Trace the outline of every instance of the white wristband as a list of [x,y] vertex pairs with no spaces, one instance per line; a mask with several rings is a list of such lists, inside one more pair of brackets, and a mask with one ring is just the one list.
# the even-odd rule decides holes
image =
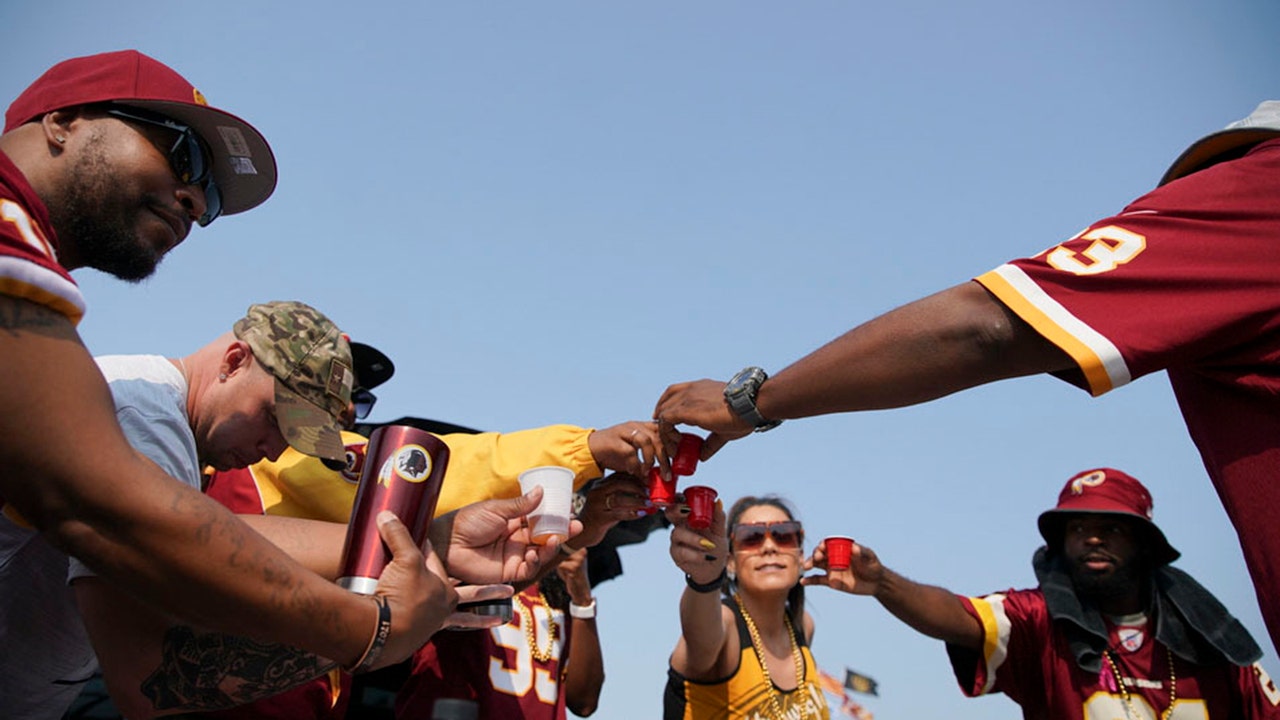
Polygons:
[[593,597],[590,603],[585,606],[576,605],[571,602],[569,606],[569,613],[571,617],[579,619],[594,619],[596,616],[596,599]]

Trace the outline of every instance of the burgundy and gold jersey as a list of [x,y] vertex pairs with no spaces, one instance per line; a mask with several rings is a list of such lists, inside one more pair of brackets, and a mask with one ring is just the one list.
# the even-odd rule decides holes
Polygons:
[[1095,223],[1078,235],[1031,258],[1013,261],[975,279],[1033,328],[1072,357],[1082,376],[1076,380],[1096,396],[1150,373],[1166,369],[1190,433],[1239,536],[1271,638],[1280,645],[1280,523],[1274,522],[1274,507],[1280,507],[1280,139],[1255,145],[1242,159],[1220,163],[1160,187],[1133,202],[1118,215]]
[[569,634],[564,612],[547,604],[537,586],[531,586],[515,596],[513,617],[509,623],[487,630],[438,632],[413,658],[411,675],[396,699],[396,717],[406,720],[431,717],[435,699],[454,698],[476,701],[480,718],[521,718],[525,720],[565,720],[566,702],[561,681],[565,669],[560,660],[568,655]]
[[753,648],[750,632],[735,602],[725,599],[724,604],[732,610],[735,616],[741,651],[737,669],[728,677],[708,682],[693,681],[669,667],[663,700],[665,720],[768,720],[775,716],[770,695],[778,699],[784,717],[799,720],[827,720],[831,714],[821,687],[818,670],[800,627],[794,628],[795,638],[804,660],[804,674],[795,689],[784,691],[767,683],[758,658]]
[[85,311],[84,300],[77,285],[57,259],[57,241],[51,225],[47,209],[19,170],[8,157],[0,152],[0,293],[45,305],[64,315],[74,324],[79,322]]
[[1002,692],[1021,706],[1024,718],[1054,718],[1058,720],[1129,718],[1156,720],[1173,704],[1167,720],[1280,719],[1280,693],[1260,665],[1240,666],[1225,664],[1210,667],[1194,665],[1171,654],[1154,638],[1152,625],[1144,615],[1107,623],[1111,646],[1099,672],[1086,671],[1077,665],[1065,635],[1055,629],[1042,593],[1038,590],[1013,590],[980,598],[961,598],[968,612],[981,622],[986,636],[981,654],[951,645],[946,646],[961,689],[970,696]]

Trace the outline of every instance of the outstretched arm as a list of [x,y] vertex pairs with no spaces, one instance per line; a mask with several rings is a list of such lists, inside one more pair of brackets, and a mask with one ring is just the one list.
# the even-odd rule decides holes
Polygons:
[[672,521],[670,554],[677,567],[687,575],[688,582],[704,586],[702,591],[686,586],[680,600],[681,636],[671,657],[671,667],[688,678],[700,680],[723,676],[732,666],[730,660],[738,652],[733,613],[721,604],[718,578],[722,578],[727,562],[728,546],[725,514],[721,502],[717,501],[711,527],[705,530],[695,530],[687,527],[686,517],[669,511],[668,516]]
[[[1074,365],[1068,356],[1025,323],[976,282],[967,282],[884,314],[853,329],[769,378],[760,388],[756,406],[767,419],[784,420],[831,413],[899,407],[931,400],[971,387],[1007,378],[1072,369]],[[703,380],[672,385],[664,392],[655,409],[654,417],[668,424],[690,424],[714,431],[703,448],[704,460],[726,442],[746,435],[752,429],[729,409],[723,398],[724,382]]]
[[982,650],[984,638],[983,630],[979,620],[968,613],[959,597],[944,588],[916,583],[883,566],[870,548],[855,543],[852,548],[851,563],[849,570],[827,570],[825,540],[815,548],[813,556],[806,562],[806,569],[818,568],[827,571],[824,575],[805,576],[802,581],[806,586],[822,585],[853,594],[873,596],[896,617],[920,633],[951,644],[975,650]]

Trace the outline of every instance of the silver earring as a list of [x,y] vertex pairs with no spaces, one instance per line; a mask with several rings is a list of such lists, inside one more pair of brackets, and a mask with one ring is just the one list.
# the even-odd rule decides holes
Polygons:
[[223,373],[222,372],[219,376],[219,380],[224,381],[228,378],[227,374]]
[[57,136],[56,139],[60,144],[65,143],[66,139],[64,136]]

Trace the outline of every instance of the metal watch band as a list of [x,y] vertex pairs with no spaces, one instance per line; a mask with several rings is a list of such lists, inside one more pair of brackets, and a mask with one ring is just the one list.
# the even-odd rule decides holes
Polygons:
[[762,368],[749,366],[735,375],[725,387],[724,396],[732,411],[751,425],[756,433],[770,430],[781,424],[782,420],[769,420],[760,413],[756,405],[756,397],[760,387],[769,376]]

